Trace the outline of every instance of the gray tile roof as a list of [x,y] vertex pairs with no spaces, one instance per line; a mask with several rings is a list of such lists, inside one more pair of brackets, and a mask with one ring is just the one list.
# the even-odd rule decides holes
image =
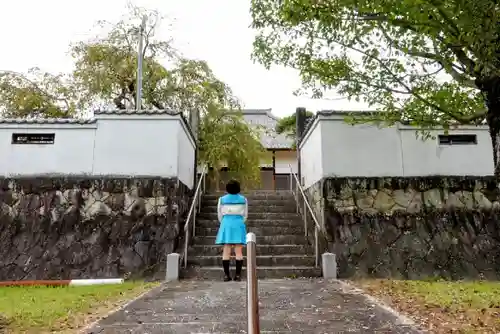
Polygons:
[[321,115],[327,115],[325,116],[332,115],[341,115],[360,114],[367,114],[376,112],[378,111],[372,110],[321,110],[317,112],[316,115],[320,114]]
[[279,118],[275,116],[271,113],[271,109],[244,109],[242,112],[244,120],[249,124],[256,127],[258,126],[262,127],[261,143],[265,148],[270,149],[288,149],[292,147],[294,140],[285,135],[276,133],[275,129],[278,122]]
[[96,122],[96,119],[91,118],[91,119],[66,118],[34,118],[30,119],[22,118],[0,118],[0,124],[78,124],[82,125],[85,124],[92,124]]
[[377,111],[369,110],[357,110],[353,111],[343,110],[321,110],[316,112],[314,116],[309,119],[305,126],[303,134],[301,139],[305,136],[314,122],[317,117],[318,119],[318,116],[324,116],[339,115],[346,116],[354,114],[367,114],[376,112]]
[[130,109],[132,110],[126,109],[122,110],[118,109],[112,109],[108,110],[96,110],[94,111],[94,115],[160,115],[164,114],[173,115],[178,115],[183,113],[167,109],[157,110],[159,109],[152,109],[136,110]]
[[[244,109],[242,112],[244,120],[249,124],[257,127],[258,126],[262,128],[261,141],[262,145],[268,149],[288,149],[293,146],[294,140],[285,135],[276,133],[275,129],[278,122],[279,118],[272,114],[270,109]],[[32,119],[18,118],[0,118],[0,124],[83,124],[92,124],[98,121],[94,118],[87,119],[67,118],[36,118]],[[93,115],[159,115],[163,114],[176,115],[184,115],[180,112],[176,112],[169,110],[143,110],[139,111],[135,110],[96,110]],[[184,117],[182,117],[183,121],[188,125]],[[187,128],[191,131],[190,127]]]

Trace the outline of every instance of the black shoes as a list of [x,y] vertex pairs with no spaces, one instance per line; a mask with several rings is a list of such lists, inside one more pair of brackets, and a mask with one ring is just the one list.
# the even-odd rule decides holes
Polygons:
[[223,260],[223,267],[225,276],[224,278],[224,282],[232,281],[231,280],[229,267],[230,265],[230,260]]
[[236,281],[241,281],[241,273],[243,264],[243,260],[236,260],[236,273],[234,279]]
[[[223,260],[224,278],[224,282],[227,282],[233,280],[230,275],[230,260]],[[241,273],[243,264],[243,260],[236,260],[236,271],[234,279],[234,281],[241,281]]]

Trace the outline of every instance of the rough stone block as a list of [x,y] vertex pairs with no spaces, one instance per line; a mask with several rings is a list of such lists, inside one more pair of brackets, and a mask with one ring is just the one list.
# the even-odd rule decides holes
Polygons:
[[[175,246],[179,237],[177,223],[188,209],[190,190],[175,178],[154,179],[144,178],[119,178],[103,176],[98,178],[60,177],[46,177],[8,179],[0,177],[0,238],[5,246],[0,248],[3,267],[0,273],[0,280],[26,280],[75,279],[92,277],[107,278],[119,277],[164,279],[166,256]],[[144,187],[161,190],[158,197],[150,197],[150,191]],[[117,206],[112,203],[121,198],[123,203]],[[147,201],[149,206],[149,212],[145,210]],[[149,197],[142,197],[138,194],[145,194]],[[114,191],[108,193],[106,187]]]
[[335,254],[327,252],[322,254],[322,267],[323,277],[327,279],[336,279],[337,277],[337,267],[336,258]]
[[[345,178],[331,177],[318,182],[324,185],[322,194],[325,201],[325,224],[331,251],[336,255],[339,278],[364,277],[418,279],[438,277],[448,279],[486,279],[497,280],[500,276],[500,243],[498,238],[500,227],[500,190],[495,179],[490,177],[430,176],[424,177],[381,178]],[[348,184],[353,190],[355,202],[353,210],[348,210],[344,204],[350,200],[340,198],[341,192]],[[328,262],[324,257],[323,269],[325,276],[329,275]]]
[[179,279],[179,273],[180,255],[177,253],[172,253],[167,255],[166,274],[166,278],[164,279],[168,282],[174,281],[178,281]]

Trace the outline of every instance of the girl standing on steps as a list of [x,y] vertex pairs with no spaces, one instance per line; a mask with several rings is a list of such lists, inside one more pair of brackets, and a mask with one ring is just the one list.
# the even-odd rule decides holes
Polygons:
[[224,273],[225,274],[224,281],[230,281],[230,263],[231,251],[234,246],[236,258],[236,271],[234,281],[240,281],[243,262],[243,247],[246,242],[246,227],[245,223],[248,215],[248,203],[246,198],[240,194],[240,184],[236,181],[232,180],[227,183],[226,189],[227,194],[219,198],[218,205],[218,219],[220,224],[216,240],[216,245],[223,245],[223,253],[222,258]]

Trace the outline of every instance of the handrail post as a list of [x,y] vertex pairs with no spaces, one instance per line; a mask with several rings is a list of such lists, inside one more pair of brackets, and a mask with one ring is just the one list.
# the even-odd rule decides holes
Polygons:
[[299,201],[299,185],[297,183],[297,179],[295,179],[295,203],[297,207],[297,213],[300,213],[299,204],[300,206]]
[[306,237],[308,236],[308,232],[307,215],[307,207],[306,200],[307,199],[303,198],[303,210],[302,215],[303,213],[304,227],[304,232]]
[[315,266],[318,267],[319,265],[319,242],[318,229],[316,225],[315,227],[315,262]]
[[184,268],[187,268],[187,261],[188,245],[189,247],[188,242],[190,235],[189,229],[185,231],[185,236],[184,253]]
[[[207,167],[206,164],[203,168],[201,176],[197,183],[195,192],[193,196],[193,200],[190,206],[184,227],[185,241],[183,259],[185,269],[187,266],[187,262],[189,243],[192,232],[192,237],[195,237],[196,233],[196,213],[201,211],[202,188],[204,192],[204,186],[202,186],[202,181],[204,181],[205,173]],[[192,229],[190,232],[190,225],[192,219]]]
[[256,235],[253,233],[248,233],[246,237],[247,249],[247,300],[248,334],[260,334],[259,308],[258,293],[257,265],[256,262]]
[[[196,214],[196,206],[195,206],[193,211],[192,214],[192,236],[195,237],[196,235],[195,230]],[[195,202],[194,204],[196,204]]]
[[[301,214],[302,212],[304,223],[305,234],[306,238],[309,235],[308,230],[307,214],[309,213],[311,215],[311,219],[314,224],[314,237],[315,259],[315,264],[317,268],[319,265],[319,234],[321,230],[321,227],[312,208],[311,207],[308,202],[307,195],[305,194],[300,182],[295,174],[291,173],[295,181],[295,197],[297,209],[297,213]],[[299,199],[301,198],[303,202],[303,208],[301,213],[301,206]],[[292,171],[292,166],[289,164],[290,171]],[[301,195],[299,197],[299,190]]]
[[[206,183],[205,168],[204,168],[202,172],[202,190],[204,194],[206,191]],[[209,172],[207,171],[206,171],[207,173]]]
[[[198,197],[198,213],[202,212],[201,211],[201,203],[202,195],[202,191],[200,191]],[[203,176],[202,179],[203,181]]]

